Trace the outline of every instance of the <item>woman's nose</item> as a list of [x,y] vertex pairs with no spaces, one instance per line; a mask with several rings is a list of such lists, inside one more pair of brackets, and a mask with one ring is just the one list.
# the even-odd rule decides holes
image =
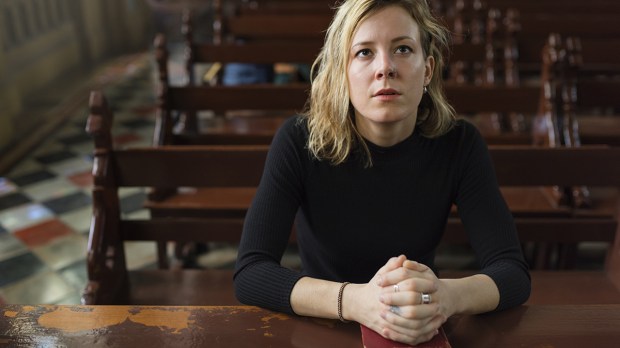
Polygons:
[[387,78],[389,79],[393,79],[397,77],[397,71],[393,61],[388,57],[383,57],[383,58],[379,60],[379,66],[377,67],[376,76],[377,79]]

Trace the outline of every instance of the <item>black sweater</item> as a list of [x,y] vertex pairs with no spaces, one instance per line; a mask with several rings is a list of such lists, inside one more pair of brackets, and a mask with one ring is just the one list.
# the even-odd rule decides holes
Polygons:
[[[400,143],[386,148],[367,142],[373,159],[373,167],[365,167],[361,156],[354,154],[343,164],[335,165],[313,158],[307,148],[308,130],[304,119],[295,116],[284,124],[274,138],[266,162],[262,179],[251,207],[247,213],[237,261],[234,281],[237,297],[241,302],[293,314],[289,296],[298,279],[305,276],[340,282],[367,283],[389,258],[403,253],[408,258],[434,267],[435,250],[442,236],[451,207],[455,203],[481,268],[480,273],[490,276],[498,286],[500,294],[498,310],[515,306],[527,301],[530,291],[530,277],[522,253],[512,217],[499,190],[486,145],[475,127],[462,120],[447,134],[435,139],[426,138],[417,131]],[[280,266],[280,260],[287,245],[294,220],[303,269],[301,273]]]

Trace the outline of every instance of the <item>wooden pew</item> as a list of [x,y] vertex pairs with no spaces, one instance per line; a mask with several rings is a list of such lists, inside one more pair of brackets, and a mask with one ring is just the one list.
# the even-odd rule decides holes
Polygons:
[[[509,0],[501,1],[458,0],[444,4],[445,10],[442,14],[447,25],[453,29],[455,42],[466,40],[475,43],[481,42],[490,29],[497,30],[506,41],[514,40],[516,44],[515,53],[521,74],[526,77],[536,77],[540,72],[542,62],[540,53],[550,33],[556,32],[566,36],[577,36],[581,38],[583,45],[584,64],[581,70],[581,74],[620,74],[620,42],[614,24],[620,18],[613,9],[620,9],[620,2],[573,3],[561,1],[561,3],[541,1],[533,3]],[[490,19],[494,16],[503,17],[498,26],[494,26]],[[513,25],[507,25],[506,21],[511,22],[510,17],[515,21]],[[486,11],[486,23],[483,15]]]
[[[220,199],[226,196],[227,191],[240,189],[252,195],[261,175],[268,146],[165,146],[141,148],[116,149],[112,147],[110,130],[113,117],[101,93],[93,91],[90,102],[90,113],[87,130],[94,137],[95,145],[93,203],[93,217],[89,239],[87,260],[89,280],[82,300],[87,304],[229,304],[234,302],[231,271],[217,270],[155,270],[127,271],[122,243],[127,240],[176,241],[182,242],[199,241],[203,242],[216,241],[237,242],[241,233],[244,211],[250,203],[228,199],[230,215],[222,217],[220,209],[209,210],[209,205],[187,207],[208,212],[199,218],[186,216],[153,217],[145,220],[126,220],[120,216],[118,191],[120,187],[172,187],[186,186],[203,187],[212,193],[206,196],[221,207]],[[585,217],[573,214],[551,218],[515,217],[521,242],[576,243],[582,241],[604,241],[614,244],[605,272],[532,272],[536,284],[544,284],[545,288],[536,287],[533,297],[540,303],[620,303],[619,289],[620,247],[617,211],[610,215]],[[513,186],[560,185],[594,185],[620,187],[620,148],[597,147],[586,148],[490,147],[500,185]],[[460,222],[450,219],[443,242],[462,243],[465,239]],[[585,297],[582,288],[573,284],[585,284],[597,286]],[[563,296],[546,297],[558,293]]]
[[[581,37],[581,44],[582,47],[581,52],[584,62],[580,74],[583,76],[610,75],[615,75],[620,74],[620,39],[616,38]],[[533,38],[520,39],[518,44],[519,50],[519,64],[523,72],[529,74],[535,74],[539,71],[541,60],[540,51],[545,42],[545,37],[531,37]],[[565,34],[559,31],[553,31],[555,32]]]
[[475,0],[440,0],[432,2],[440,4],[436,7],[442,10],[438,14],[452,18],[458,11],[474,9],[476,3],[485,8],[496,8],[502,11],[510,9],[515,9],[525,15],[537,15],[544,14],[564,16],[565,15],[578,15],[583,14],[590,15],[613,14],[620,10],[620,4],[613,0],[598,0],[586,2],[558,0],[539,1],[535,0],[526,1],[522,0],[487,0],[483,1]]
[[221,0],[216,0],[214,3],[215,19],[213,24],[215,37],[221,38],[222,42],[239,40],[250,41],[283,41],[300,40],[318,43],[323,41],[325,33],[333,16],[332,12],[321,12],[301,13],[294,11],[264,13],[260,12],[245,12],[229,14],[223,6]]
[[[158,34],[155,42],[160,81],[159,109],[154,138],[154,143],[159,145],[260,144],[268,145],[279,126],[287,118],[301,111],[307,99],[308,84],[294,83],[283,86],[271,84],[232,86],[197,84],[193,81],[194,65],[202,63],[262,63],[273,64],[281,62],[312,64],[320,46],[301,42],[282,43],[270,42],[229,43],[211,44],[194,42],[192,35],[191,16],[186,13],[184,30],[186,41],[186,67],[189,78],[189,86],[171,86],[168,77],[168,54],[165,37]],[[201,188],[197,192],[183,193],[159,187],[151,192],[145,206],[155,216],[201,216],[205,214],[202,208],[187,208],[209,204],[202,199],[205,193]],[[246,208],[252,196],[242,189],[229,192],[230,201],[241,200]],[[191,258],[177,245],[177,257],[180,264],[190,263]],[[215,115],[199,126],[197,115],[206,111]],[[159,251],[160,267],[167,267],[164,258],[166,246],[160,242]],[[225,201],[220,204],[219,214],[239,216],[239,212],[230,213]],[[175,115],[182,120],[180,128],[175,121]]]
[[333,14],[333,8],[336,3],[334,0],[324,1],[310,1],[292,0],[288,1],[266,0],[258,0],[254,1],[250,1],[237,5],[233,12],[237,15],[272,15],[309,14]]
[[[453,45],[450,59],[454,64],[479,65],[480,82],[474,84],[499,85],[500,89],[506,88],[502,84],[509,86],[510,90],[492,91],[488,88],[448,87],[448,95],[457,105],[457,111],[466,114],[485,112],[491,113],[504,112],[519,115],[525,111],[530,113],[538,104],[536,87],[528,86],[518,86],[516,67],[513,60],[507,59],[503,62],[496,62],[498,58],[492,55],[499,51],[507,51],[506,42],[495,37],[495,32],[485,33],[486,38],[475,43],[465,42]],[[224,40],[220,40],[220,44],[213,45],[195,43],[192,37],[192,23],[190,15],[186,15],[184,25],[187,49],[186,65],[191,85],[193,76],[193,66],[198,63],[220,62],[269,63],[279,60],[286,62],[305,62],[310,65],[320,46],[316,43],[300,42],[289,40],[266,44],[262,41],[251,40],[243,44],[231,44]],[[265,134],[270,126],[274,126],[273,134],[279,123],[272,120],[246,118],[235,120],[236,125],[225,124],[222,128],[227,135],[217,134],[224,137],[219,143],[223,143],[228,135],[235,137],[230,131],[236,127],[246,129],[240,141],[268,143],[270,136]],[[488,140],[492,143],[531,143],[531,137],[527,134],[491,134]],[[463,84],[463,81],[456,81],[463,75],[451,68],[446,77],[452,84]],[[161,65],[165,66],[165,61],[158,59],[163,84],[168,83]],[[192,126],[182,126],[193,133],[200,133],[194,120]],[[246,130],[254,128],[263,134],[255,136]],[[161,43],[157,43],[158,56],[166,56],[161,53]],[[274,39],[281,29],[272,28]],[[170,143],[161,140],[162,136],[156,136],[157,143]],[[503,18],[490,18],[489,21],[502,22]],[[248,50],[257,53],[251,55],[245,54]],[[229,108],[235,108],[242,104],[236,103]],[[258,15],[245,15],[240,17],[256,17]],[[521,131],[526,127],[522,125],[521,127],[515,126]],[[158,134],[168,134],[158,129]],[[195,143],[204,143],[200,138]],[[184,114],[194,114],[192,110]],[[271,16],[287,17],[275,14]],[[501,75],[506,77],[495,77]]]
[[[545,96],[548,110],[556,115],[557,132],[561,135],[571,132],[574,134],[568,143],[578,146],[580,144],[606,144],[614,146],[620,146],[620,120],[617,116],[620,111],[620,101],[616,92],[620,87],[620,78],[611,76],[593,76],[583,72],[584,60],[581,49],[580,38],[568,36],[564,37],[556,33],[551,33],[543,50],[543,85],[548,79],[553,79],[555,85],[553,95]],[[553,73],[553,77],[546,76]]]
[[[227,111],[244,110],[260,111],[272,115],[282,111],[288,116],[300,111],[304,106],[310,86],[306,84],[295,84],[283,86],[263,85],[239,86],[203,86],[187,87],[171,86],[168,80],[167,62],[168,58],[165,37],[159,34],[155,41],[156,53],[160,79],[160,110],[154,138],[157,144],[269,144],[272,136],[282,120],[264,119],[236,119],[237,125],[226,124],[219,129],[211,129],[193,130],[194,127],[185,127],[179,132],[174,132],[174,114],[210,110],[222,113]],[[187,70],[191,77],[194,64],[212,62],[251,62],[256,63],[279,62],[308,62],[315,57],[318,47],[307,43],[255,43],[241,44],[188,44]],[[475,86],[457,83],[447,83],[446,94],[459,113],[468,114],[480,112],[509,112],[534,113],[538,107],[540,88],[536,86]],[[531,137],[522,135],[490,138],[490,143],[531,143]],[[452,59],[463,60],[471,56],[470,45],[464,44],[463,49],[459,48],[453,52]],[[235,127],[244,129],[243,133],[232,131]],[[248,49],[255,53],[246,55]],[[484,51],[479,49],[481,56]]]
[[227,188],[253,188],[259,183],[267,147],[209,147],[197,148],[189,146],[175,147],[152,147],[120,150],[113,148],[110,129],[113,116],[101,92],[92,92],[90,99],[90,114],[86,130],[93,136],[95,144],[94,160],[93,217],[88,246],[88,284],[84,292],[83,301],[87,304],[111,304],[120,303],[143,304],[237,304],[231,289],[232,277],[230,271],[214,270],[154,270],[128,271],[125,260],[123,242],[127,240],[140,240],[190,242],[238,242],[243,223],[243,214],[235,215],[236,209],[230,208],[228,217],[221,217],[220,212],[210,219],[208,212],[197,219],[186,217],[156,217],[145,220],[126,220],[120,216],[118,189],[122,187],[151,187],[174,188],[185,186],[204,187],[205,197],[214,196],[209,200],[203,200],[201,210],[208,211],[208,202],[215,202],[221,206],[219,199],[225,196]]
[[[195,85],[193,67],[197,64],[215,64],[219,66],[231,63],[269,64],[288,63],[295,63],[312,64],[321,47],[321,42],[295,41],[297,40],[271,42],[253,41],[240,42],[233,37],[230,41],[223,37],[221,33],[214,37],[213,42],[199,42],[195,40],[193,35],[195,24],[191,11],[184,12],[182,31],[185,40],[186,66],[190,85]],[[215,84],[219,84],[220,80],[215,80]],[[242,8],[246,8],[249,4],[245,4]],[[158,47],[156,39],[156,49]],[[213,80],[208,82],[213,84]]]
[[[535,304],[616,303],[620,302],[620,226],[618,222],[620,210],[620,205],[616,195],[615,209],[608,214],[590,218],[580,215],[580,209],[575,209],[567,216],[551,218],[540,218],[528,217],[515,219],[521,242],[532,241],[545,244],[560,244],[559,253],[560,260],[567,246],[587,240],[605,242],[609,243],[609,250],[604,270],[596,271],[582,271],[570,270],[554,271],[538,270],[532,271],[532,295],[528,303]],[[607,147],[569,148],[500,147],[490,149],[500,186],[564,185],[571,186],[579,185],[620,187],[620,163],[618,159],[620,149]],[[467,243],[461,225],[452,219],[448,224],[443,243]],[[592,298],[583,297],[580,291],[575,288],[574,284],[588,284],[588,289],[592,291]],[[447,277],[462,277],[470,272],[448,271],[441,273]]]
[[[237,86],[207,85],[171,86],[168,77],[168,54],[165,37],[161,34],[155,39],[156,55],[160,80],[159,109],[154,138],[154,144],[269,144],[274,133],[284,118],[301,111],[305,104],[310,86],[304,83],[296,83],[284,85],[266,84]],[[305,62],[314,59],[317,53],[315,46],[302,43],[287,45],[272,43],[251,43],[247,44],[193,44],[189,45],[188,74],[192,73],[194,64],[212,62]],[[257,111],[270,117],[249,117],[226,121],[224,116],[223,124],[219,127],[184,127],[178,132],[174,131],[174,115],[181,113],[197,113],[201,111],[210,111],[222,115],[236,111]],[[248,48],[252,54],[248,56]]]
[[[198,63],[220,62],[267,63],[279,61],[286,62],[304,62],[311,64],[320,46],[313,43],[301,42],[274,43],[252,42],[241,44],[204,44],[194,43],[191,34],[191,18],[187,16],[185,25],[187,58],[186,63],[191,82],[193,66]],[[538,104],[536,87],[526,86],[522,87],[518,86],[506,88],[501,86],[496,90],[492,90],[486,86],[481,88],[449,85],[446,90],[450,98],[457,106],[457,110],[464,113],[502,111],[532,112]],[[489,48],[483,43],[476,44],[465,43],[454,46],[451,52],[451,60],[471,64],[478,61],[493,70],[506,70],[493,68],[494,63],[483,62],[488,56]],[[167,84],[166,60],[165,43],[160,36],[156,41],[156,46],[162,86]],[[491,142],[524,142],[521,138],[495,139]],[[245,105],[241,103],[233,103],[223,110],[229,110]],[[249,143],[259,139],[252,139],[251,134],[245,133]],[[250,50],[256,54],[248,55],[246,50]],[[486,81],[485,85],[491,85],[494,81]],[[504,49],[493,47],[492,51]],[[160,144],[168,142],[157,140]],[[229,98],[217,98],[222,101]],[[262,132],[264,128],[257,126]],[[203,143],[201,140],[194,143]]]
[[[227,86],[218,85],[184,86],[171,86],[168,77],[168,52],[166,46],[165,36],[159,34],[156,39],[156,58],[159,70],[160,83],[159,106],[153,142],[158,145],[215,145],[270,144],[276,130],[284,120],[302,109],[306,101],[309,84],[292,84],[281,86],[271,84],[259,85]],[[208,198],[214,191],[202,188],[181,192],[174,188],[154,186],[145,205],[153,216],[161,217],[178,216],[193,217],[217,214],[221,216],[242,217],[251,200],[254,191],[243,188],[227,190],[227,194],[218,193],[218,197],[223,200],[214,205]],[[237,60],[236,56],[247,56],[244,46],[223,43],[219,45],[205,44],[190,44],[187,52],[190,59],[187,65],[190,75],[194,63],[214,60],[224,62]],[[282,58],[274,49],[283,47],[273,43],[248,44],[258,50],[251,56],[260,61],[313,59],[312,49],[303,44],[297,44],[299,51],[285,51]],[[198,127],[198,123],[187,128],[187,124],[179,130],[175,130],[175,115],[195,115],[208,110],[220,115],[215,119],[217,126]],[[191,262],[193,251],[187,252],[182,250],[189,246],[176,245],[177,264],[186,264]],[[159,243],[158,252],[159,266],[163,268],[168,267],[165,257],[166,253],[166,243]],[[241,117],[227,118],[226,113],[249,110],[253,113],[251,117]],[[255,117],[256,112],[269,115],[269,117]]]

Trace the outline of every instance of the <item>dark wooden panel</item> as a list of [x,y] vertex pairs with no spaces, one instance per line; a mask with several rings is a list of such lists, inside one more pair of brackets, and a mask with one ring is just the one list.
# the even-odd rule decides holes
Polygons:
[[250,15],[235,17],[227,18],[227,28],[229,33],[238,38],[267,39],[323,39],[332,17],[330,13],[322,15],[318,14],[300,15],[288,15],[284,16],[278,15]]
[[297,42],[283,43],[261,43],[251,42],[244,44],[223,44],[219,45],[211,44],[194,44],[191,46],[194,62],[215,62],[228,63],[233,62],[267,64],[279,62],[300,63],[313,63],[321,47],[322,42],[317,40],[316,43]]
[[[591,219],[549,218],[516,218],[515,222],[519,237],[522,242],[549,242],[554,243],[560,241],[564,243],[577,243],[584,240],[584,232],[587,231],[588,241],[594,241],[613,242],[615,238],[618,223],[615,219],[611,218]],[[442,241],[449,243],[467,243],[468,239],[463,226],[459,219],[450,219],[447,225],[445,233]]]
[[589,147],[573,148],[535,148],[524,146],[504,147],[498,146],[489,148],[500,186],[584,185],[620,187],[620,148]]
[[115,179],[118,186],[152,186],[162,188],[184,186],[234,186],[249,187],[258,185],[266,157],[268,146],[215,146],[207,147],[177,146],[171,146],[164,148],[152,148],[130,149],[114,152],[114,159],[116,166]]
[[496,112],[515,112],[532,114],[537,112],[540,96],[540,87],[536,86],[507,87],[505,86],[483,86],[446,84],[445,88],[446,94],[449,101],[458,113],[462,114],[473,113]]
[[210,87],[170,87],[167,101],[169,109],[190,111],[207,110],[242,110],[247,109],[276,110],[285,109],[302,110],[307,99],[310,86],[306,84],[295,84],[285,86],[273,85],[216,86]]

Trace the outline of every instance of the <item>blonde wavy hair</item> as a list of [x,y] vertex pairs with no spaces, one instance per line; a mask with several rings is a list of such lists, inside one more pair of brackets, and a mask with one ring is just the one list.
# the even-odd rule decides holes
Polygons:
[[426,0],[346,0],[336,7],[336,12],[326,34],[324,45],[312,66],[311,74],[312,78],[310,97],[302,114],[307,120],[309,131],[308,149],[318,160],[328,160],[335,165],[343,163],[354,149],[362,149],[366,155],[367,165],[372,166],[372,158],[364,140],[358,132],[353,122],[353,107],[350,102],[347,73],[349,61],[349,53],[353,35],[362,21],[385,7],[396,5],[405,9],[417,23],[419,27],[424,57],[433,56],[435,61],[433,76],[419,105],[416,125],[424,136],[431,138],[444,134],[454,126],[455,112],[448,102],[444,94],[442,84],[442,75],[444,64],[443,53],[449,50],[449,32],[432,14]]

